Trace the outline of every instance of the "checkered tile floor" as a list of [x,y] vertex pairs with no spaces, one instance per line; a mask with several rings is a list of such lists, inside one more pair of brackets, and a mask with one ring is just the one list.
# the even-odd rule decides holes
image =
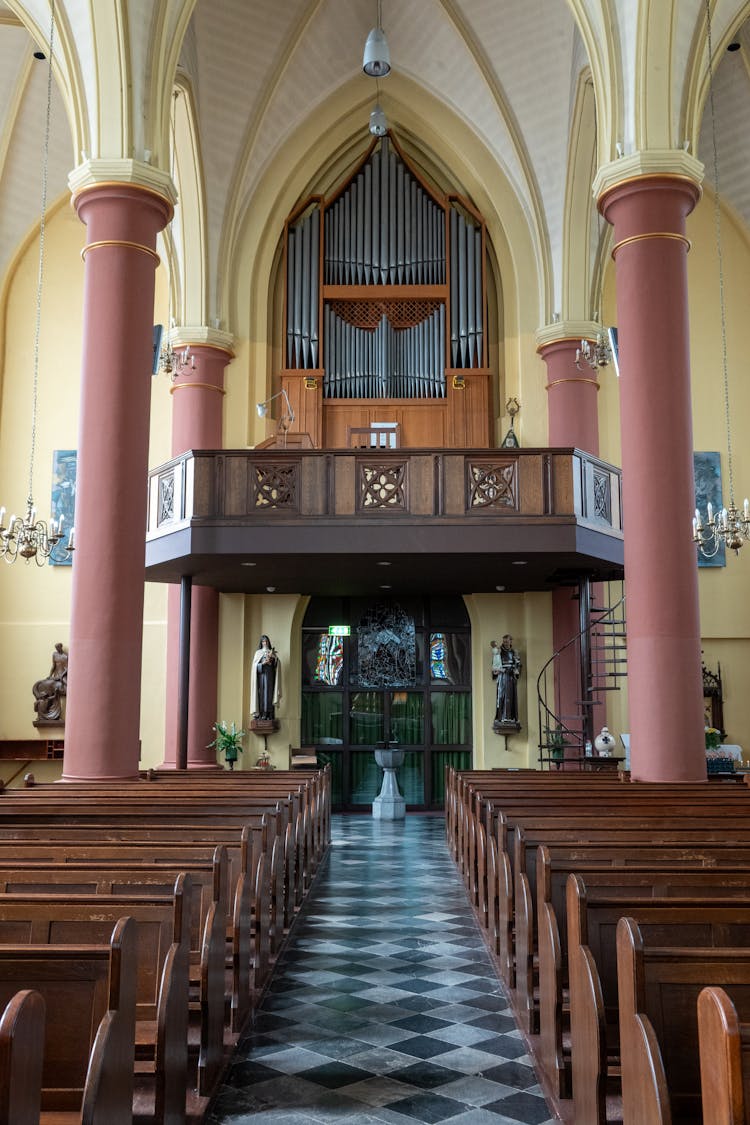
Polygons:
[[335,816],[330,858],[299,918],[250,1033],[243,1042],[208,1115],[206,1125],[300,1125],[312,1121],[367,1125],[385,1121],[402,1125],[450,1121],[452,1125],[547,1125],[552,1119],[499,982],[466,901],[465,892],[446,848],[443,817],[408,816],[405,822],[383,822],[367,816]]

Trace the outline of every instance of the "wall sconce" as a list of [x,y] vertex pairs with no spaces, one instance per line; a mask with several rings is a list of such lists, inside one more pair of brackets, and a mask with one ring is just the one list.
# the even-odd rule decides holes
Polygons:
[[286,413],[282,413],[279,422],[279,429],[284,431],[288,429],[291,424],[296,419],[286,390],[283,387],[282,390],[271,396],[266,400],[256,404],[257,413],[260,418],[266,417],[269,404],[279,397],[283,397],[286,405]]

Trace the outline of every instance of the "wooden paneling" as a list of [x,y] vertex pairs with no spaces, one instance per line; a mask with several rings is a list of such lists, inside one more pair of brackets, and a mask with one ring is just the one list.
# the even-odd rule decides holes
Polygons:
[[322,402],[323,370],[284,370],[281,374],[281,387],[287,392],[295,418],[294,422],[290,427],[290,433],[308,433],[313,448],[321,448],[323,436],[322,431]]
[[[501,519],[563,517],[574,520],[583,510],[585,523],[595,523],[600,530],[621,534],[619,503],[613,504],[611,520],[596,515],[593,487],[593,467],[611,481],[612,492],[619,497],[620,471],[577,450],[500,449],[448,451],[444,450],[366,449],[331,451],[270,449],[226,452],[194,451],[170,462],[171,471],[184,474],[191,461],[195,478],[194,503],[186,518],[273,519],[293,514],[301,516],[350,516],[361,510],[362,467],[400,473],[404,483],[405,509],[411,517]],[[149,512],[149,537],[163,530],[153,510]],[[266,503],[257,504],[258,488],[265,488]],[[277,501],[273,480],[280,481]],[[155,469],[151,476],[165,472],[164,466]],[[576,482],[581,481],[584,493],[580,496]]]

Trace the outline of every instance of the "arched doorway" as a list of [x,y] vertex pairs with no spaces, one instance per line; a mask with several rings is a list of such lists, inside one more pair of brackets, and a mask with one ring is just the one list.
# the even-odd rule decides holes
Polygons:
[[471,637],[468,615],[461,597],[390,598],[373,596],[358,598],[312,598],[304,618],[302,642],[302,745],[316,748],[319,762],[331,764],[334,807],[366,811],[379,790],[381,775],[372,751],[378,743],[395,742],[407,751],[399,775],[400,787],[411,810],[437,809],[443,806],[445,765],[466,769],[471,766]]

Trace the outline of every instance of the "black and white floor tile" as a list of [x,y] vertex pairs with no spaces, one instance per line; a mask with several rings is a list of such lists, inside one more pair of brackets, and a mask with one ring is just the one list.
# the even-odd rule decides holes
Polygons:
[[207,1117],[207,1125],[300,1125],[312,1121],[363,1125],[449,1122],[453,1125],[549,1125],[554,1120],[541,1091],[503,988],[494,970],[446,846],[443,817],[407,816],[405,822],[380,821],[361,816],[334,816],[331,852],[281,958],[250,1035],[244,1040]]

